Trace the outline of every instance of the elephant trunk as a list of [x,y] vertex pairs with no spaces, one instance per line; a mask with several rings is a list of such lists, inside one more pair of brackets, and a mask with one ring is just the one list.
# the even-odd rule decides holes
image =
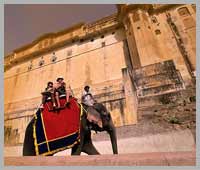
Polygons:
[[110,136],[112,146],[113,152],[113,154],[118,154],[117,141],[116,130],[112,122],[111,123],[111,124],[108,132]]

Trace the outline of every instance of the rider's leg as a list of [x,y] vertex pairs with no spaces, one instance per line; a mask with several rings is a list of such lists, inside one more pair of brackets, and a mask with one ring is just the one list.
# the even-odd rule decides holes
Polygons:
[[68,106],[69,106],[69,97],[70,95],[68,90],[66,90],[66,101],[65,105]]
[[56,107],[55,96],[53,92],[51,94],[52,104],[53,102],[53,108],[55,108]]
[[60,92],[55,92],[55,96],[57,104],[57,107],[60,108],[59,93]]

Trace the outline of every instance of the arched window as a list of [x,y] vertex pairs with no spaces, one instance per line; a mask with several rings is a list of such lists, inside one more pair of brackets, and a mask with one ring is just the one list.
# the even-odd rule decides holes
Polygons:
[[151,19],[152,22],[156,24],[157,22],[158,24],[157,18],[154,16],[152,16]]
[[51,58],[51,61],[54,62],[58,59],[57,58],[55,54],[55,52],[53,52],[53,54]]
[[181,7],[183,8],[179,8],[178,11],[179,15],[183,17],[186,16],[190,15],[190,13],[187,7]]
[[44,60],[42,56],[41,59],[39,62],[39,66],[45,65],[44,64]]
[[161,34],[161,32],[158,28],[157,30],[156,28],[155,33],[157,35]]

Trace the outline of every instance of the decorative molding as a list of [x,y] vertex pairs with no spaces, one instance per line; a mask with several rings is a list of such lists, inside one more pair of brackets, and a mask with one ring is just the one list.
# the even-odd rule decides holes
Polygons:
[[92,38],[95,36],[99,36],[104,33],[115,29],[121,27],[125,27],[122,21],[126,18],[129,13],[135,10],[142,10],[147,12],[151,15],[158,14],[177,7],[185,5],[183,4],[128,4],[117,4],[118,13],[113,14],[100,19],[94,22],[87,24],[83,23],[79,23],[68,28],[55,33],[48,33],[41,36],[35,40],[31,43],[24,46],[15,50],[4,58],[4,71],[6,71],[10,68],[15,64],[26,61],[43,54],[59,48],[64,46],[68,44],[76,42],[82,39],[87,39]]
[[82,27],[85,23],[80,23],[76,24],[68,28],[55,33],[48,33],[44,34],[35,40],[31,43],[20,48],[14,50],[15,53],[17,53],[34,46],[35,45],[41,42],[42,41],[49,39],[49,40],[51,39],[55,39],[55,38],[65,34],[73,31],[78,29]]
[[154,4],[152,9],[149,11],[148,11],[150,15],[153,14],[157,14],[162,13],[167,11],[178,7],[181,6],[186,5],[184,4]]
[[128,13],[139,10],[142,10],[147,12],[151,15],[161,13],[174,8],[185,5],[183,4],[133,4],[129,5],[125,4],[119,4],[118,6],[117,4],[118,12],[118,17],[120,22],[123,21],[124,17],[126,17]]
[[34,58],[45,53],[49,52],[64,46],[70,43],[76,42],[77,41],[81,39],[86,39],[91,37],[94,36],[102,34],[104,32],[112,30],[118,27],[119,25],[118,21],[117,20],[117,14],[113,14],[113,15],[108,16],[94,22],[88,24],[82,23],[77,24],[73,26],[63,30],[56,33],[48,33],[41,36],[35,40],[31,43],[13,51],[14,52],[4,57],[4,71],[8,70],[10,68],[15,64],[20,62],[24,62]]

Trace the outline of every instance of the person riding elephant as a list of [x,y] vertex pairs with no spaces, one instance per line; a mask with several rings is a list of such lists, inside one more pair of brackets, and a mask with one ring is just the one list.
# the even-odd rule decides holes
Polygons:
[[95,100],[90,90],[90,86],[86,85],[84,88],[81,99],[81,102],[88,106],[93,106],[96,101]]
[[109,117],[110,115],[105,113],[108,113],[107,109],[102,104],[97,102],[94,98],[94,97],[91,92],[90,89],[90,88],[87,84],[84,88],[84,90],[82,94],[81,101],[86,107],[86,108],[88,112],[87,117],[88,121],[97,125],[100,127],[102,127],[102,121],[100,115],[104,115],[104,117]]
[[60,78],[57,78],[56,83],[55,82],[53,87],[54,89],[54,94],[56,99],[57,105],[58,110],[60,108],[60,104],[59,97],[60,96],[64,95],[66,98],[66,104],[65,104],[68,108],[69,104],[69,98],[72,96],[70,88],[66,88],[66,83],[65,83],[63,78],[62,77],[58,77]]
[[102,123],[101,120],[100,115],[95,109],[94,111],[94,107],[93,107],[96,101],[93,96],[90,90],[90,86],[86,85],[84,88],[81,99],[81,101],[85,106],[87,110],[88,114],[87,115],[87,120],[92,123],[96,124],[100,127],[102,127]]
[[47,87],[46,87],[44,92],[40,93],[42,94],[42,105],[41,103],[40,108],[41,110],[44,109],[44,105],[47,99],[50,98],[52,99],[53,105],[55,104],[55,100],[53,86],[53,82],[49,81],[47,84]]

